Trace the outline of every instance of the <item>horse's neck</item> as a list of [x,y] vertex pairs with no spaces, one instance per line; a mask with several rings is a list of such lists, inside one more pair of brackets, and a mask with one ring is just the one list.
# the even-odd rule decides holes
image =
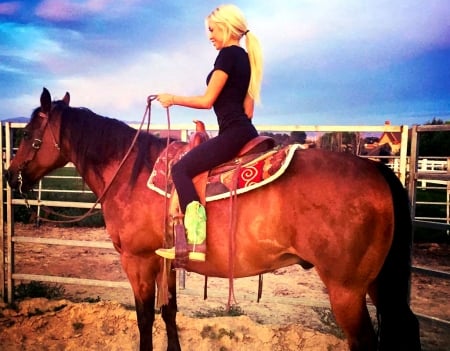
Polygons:
[[[98,197],[102,195],[108,185],[111,181],[114,176],[114,172],[118,169],[120,163],[116,161],[112,162],[101,170],[100,170],[99,166],[94,165],[89,167],[85,166],[83,170],[81,166],[82,165],[81,161],[74,159],[72,162],[75,166],[78,172],[86,184],[93,193]],[[94,164],[88,162],[84,164]]]
[[[75,151],[71,145],[66,146],[66,150],[62,152],[67,155],[70,162],[72,162],[88,187],[99,197],[112,182],[115,186],[120,182],[129,185],[137,155],[133,152],[130,153],[126,152],[124,156],[120,159],[113,157],[112,160],[103,160],[99,165],[97,160],[89,159],[89,153],[81,155]],[[149,146],[147,163],[153,165],[161,152],[165,149],[168,144],[167,140],[157,139],[147,145]],[[138,178],[148,178],[150,174],[151,170],[144,165]],[[133,141],[130,140],[130,147]],[[121,180],[117,180],[120,176]],[[142,181],[142,179],[137,181]]]
[[[133,170],[133,166],[136,160],[133,153],[128,156],[126,160],[121,159],[119,160],[115,159],[105,164],[99,165],[89,161],[85,164],[91,166],[84,166],[84,170],[80,168],[83,163],[75,160],[73,162],[83,180],[94,194],[98,197],[103,197],[105,192],[109,194],[118,192],[118,188],[125,188],[129,190],[135,189],[129,185],[132,177]],[[150,175],[150,171],[141,170],[141,171],[136,181],[144,184]]]

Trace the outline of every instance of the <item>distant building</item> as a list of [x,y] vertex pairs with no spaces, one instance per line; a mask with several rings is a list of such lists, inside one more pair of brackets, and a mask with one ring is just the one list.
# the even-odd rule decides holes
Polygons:
[[[401,140],[401,132],[382,132],[384,133],[380,136],[378,144],[383,145],[387,144],[390,146],[391,150],[391,154],[394,155],[398,154],[400,152]],[[384,126],[388,126],[390,125],[390,121],[386,121]]]

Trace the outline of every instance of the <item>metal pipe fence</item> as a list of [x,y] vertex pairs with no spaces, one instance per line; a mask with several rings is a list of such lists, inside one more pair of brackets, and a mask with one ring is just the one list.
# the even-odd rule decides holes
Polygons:
[[[401,134],[400,153],[396,156],[375,156],[379,159],[388,158],[388,167],[391,167],[408,190],[412,203],[411,213],[415,226],[424,226],[446,228],[449,232],[450,202],[450,156],[441,158],[420,157],[418,150],[418,132],[426,132],[439,131],[443,129],[413,127],[411,135],[411,156],[407,157],[408,135],[408,127],[387,125],[379,126],[332,126],[272,125],[270,126],[256,126],[260,132],[285,133],[296,131],[308,132],[319,136],[326,133],[343,132],[364,133],[374,133],[393,132]],[[26,206],[26,200],[19,198],[15,198],[10,188],[4,184],[1,193],[3,230],[0,236],[0,246],[6,250],[0,250],[0,294],[4,300],[11,302],[13,298],[13,290],[16,281],[38,281],[112,287],[128,287],[128,283],[52,276],[26,274],[15,272],[14,263],[14,244],[19,243],[91,247],[96,248],[109,248],[113,250],[111,242],[104,242],[55,239],[15,236],[14,229],[13,206]],[[87,209],[93,206],[95,202],[42,200],[42,195],[46,193],[60,193],[83,194],[90,193],[89,189],[78,190],[45,188],[41,180],[38,187],[38,195],[36,200],[28,200],[29,206],[36,206],[39,212],[41,206],[77,208]],[[13,137],[14,131],[24,127],[25,123],[13,123],[7,122],[2,124],[2,132],[0,136],[0,142],[2,149],[3,161],[1,167],[2,173],[9,165],[15,151]],[[447,192],[446,202],[436,202],[416,201],[417,189],[436,189]],[[446,206],[446,218],[416,217],[416,210],[418,206],[428,206],[431,205]],[[187,140],[189,135],[195,128],[189,125],[172,126],[173,130],[179,130],[181,140]],[[448,273],[434,271],[425,267],[415,269],[424,274],[437,275],[441,278],[448,279]],[[80,180],[80,176],[60,176],[50,175],[47,179],[57,179]],[[149,131],[165,130],[165,126],[157,125]],[[206,125],[207,130],[213,133],[217,131],[216,127]],[[138,126],[130,124],[134,129]],[[444,130],[450,130],[450,126]],[[73,167],[70,163],[67,167]]]

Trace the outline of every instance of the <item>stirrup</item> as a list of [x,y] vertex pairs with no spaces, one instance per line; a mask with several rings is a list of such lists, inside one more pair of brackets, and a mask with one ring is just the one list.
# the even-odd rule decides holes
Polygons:
[[[175,247],[171,247],[173,248],[161,248],[155,251],[156,254],[164,258],[168,259],[173,260],[176,258],[176,254]],[[189,260],[196,261],[204,262],[206,258],[205,252],[199,251],[189,251],[188,258],[189,256]],[[197,247],[201,245],[196,245]]]

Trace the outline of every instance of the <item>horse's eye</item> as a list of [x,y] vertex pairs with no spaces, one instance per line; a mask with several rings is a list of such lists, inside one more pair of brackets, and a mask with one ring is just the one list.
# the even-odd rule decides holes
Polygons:
[[22,136],[24,140],[28,140],[30,139],[30,135],[29,131],[25,130],[22,132]]

